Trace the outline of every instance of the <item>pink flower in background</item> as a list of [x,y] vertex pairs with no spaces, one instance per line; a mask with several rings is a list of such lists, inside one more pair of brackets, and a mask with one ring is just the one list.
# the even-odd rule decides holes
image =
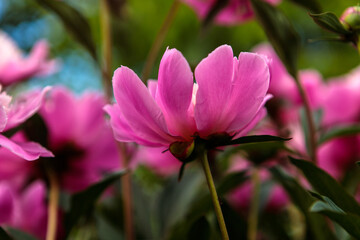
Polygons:
[[[254,17],[254,13],[251,4],[250,0],[229,0],[226,6],[221,9],[214,19],[217,24],[227,25],[231,25],[243,23],[243,22],[251,19]],[[209,13],[212,7],[216,4],[217,0],[182,0],[194,9],[201,19],[204,19]],[[281,2],[281,0],[267,0],[265,1],[271,4],[277,4]]]
[[105,120],[104,113],[102,109],[105,104],[105,99],[101,94],[93,93],[87,93],[78,98],[64,88],[58,87],[53,89],[45,103],[40,110],[40,114],[46,125],[48,133],[48,148],[55,154],[55,159],[50,159],[46,160],[49,164],[53,164],[55,170],[60,178],[60,183],[63,188],[71,192],[81,190],[100,179],[107,172],[113,171],[120,168],[121,164],[116,143],[113,138],[111,128]]
[[[273,94],[274,98],[274,101],[278,101],[281,105],[278,110],[277,117],[282,123],[287,124],[291,123],[295,121],[299,121],[299,110],[303,104],[300,94],[296,85],[295,81],[287,71],[284,65],[273,49],[270,44],[261,44],[254,48],[255,52],[266,55],[270,60],[269,66],[271,79],[270,80],[269,93]],[[299,73],[299,78],[309,99],[310,107],[315,110],[320,108],[321,101],[324,89],[322,77],[316,70],[301,70]]]
[[360,108],[359,104],[360,100],[360,66],[350,73],[344,76],[339,77],[328,80],[325,90],[323,91],[322,100],[321,104],[324,111],[323,121],[323,125],[326,127],[332,126],[340,124],[342,125],[347,124],[358,122],[360,121]]
[[35,160],[41,156],[46,157],[53,157],[52,153],[47,150],[43,147],[37,143],[33,142],[26,141],[25,139],[19,139],[21,140],[6,137],[4,134],[7,131],[12,129],[18,126],[23,123],[38,111],[43,102],[44,97],[50,88],[46,87],[42,91],[38,90],[28,92],[20,95],[15,98],[13,102],[11,97],[4,92],[0,92],[0,146],[8,149],[15,154],[27,160]]
[[[253,184],[251,181],[247,181],[239,187],[230,192],[228,196],[229,201],[232,206],[239,211],[246,215],[249,211],[252,199]],[[286,193],[284,189],[279,185],[273,183],[273,185],[268,185],[270,189],[264,191],[268,191],[267,198],[262,207],[265,211],[272,212],[278,212],[285,208],[289,202],[289,198]],[[248,161],[236,155],[233,160],[233,164],[230,171],[240,171],[244,170],[249,169],[249,174],[251,174],[252,164]],[[269,172],[266,168],[279,163],[272,161],[264,164],[259,170],[260,172],[261,186],[265,188],[266,184],[264,183],[271,183],[271,177]]]
[[0,181],[0,206],[1,210],[0,215],[0,224],[3,226],[10,226],[21,230],[39,238],[40,239],[45,239],[46,234],[47,218],[46,192],[46,188],[45,184],[39,181],[35,182],[23,189],[19,190],[15,190],[11,181]]
[[47,60],[48,54],[48,47],[47,42],[43,40],[36,43],[28,57],[24,59],[23,54],[10,37],[6,35],[7,34],[1,31],[0,32],[0,84],[4,86],[10,85],[29,78],[31,77],[47,75],[54,72],[57,68],[57,64],[56,60]]
[[172,155],[170,151],[162,152],[164,148],[146,147],[140,146],[137,150],[132,162],[136,165],[144,165],[148,167],[153,171],[158,174],[162,176],[167,176],[173,174],[177,174],[181,166],[181,162]]
[[114,94],[117,103],[113,105],[107,105],[105,109],[111,118],[111,124],[117,141],[134,142],[148,146],[168,147],[172,142],[192,142],[195,135],[205,139],[213,134],[224,133],[238,137],[247,133],[266,113],[264,105],[269,97],[267,93],[269,82],[269,72],[266,59],[257,54],[241,52],[238,59],[233,57],[233,52],[230,46],[224,45],[217,48],[198,64],[195,70],[196,83],[193,82],[193,76],[189,65],[180,52],[175,49],[167,50],[161,60],[158,77],[158,82],[152,80],[147,88],[133,71],[126,67],[120,67],[115,71],[113,79]]

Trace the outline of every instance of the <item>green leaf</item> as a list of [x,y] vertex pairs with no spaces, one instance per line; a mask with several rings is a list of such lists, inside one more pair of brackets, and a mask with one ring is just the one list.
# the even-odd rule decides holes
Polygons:
[[319,1],[313,0],[290,0],[290,1],[295,3],[301,6],[306,8],[311,11],[317,13],[321,11],[321,7],[319,3],[317,2]]
[[343,35],[348,35],[352,33],[344,28],[344,27],[339,20],[337,16],[333,13],[329,12],[324,12],[326,13],[314,14],[308,14],[312,17],[316,24],[317,24],[324,29],[329,31],[335,33]]
[[327,173],[310,162],[308,161],[300,160],[289,157],[292,163],[302,171],[307,179],[316,191],[323,195],[328,197],[334,201],[340,208],[347,212],[354,213],[360,215],[360,207],[356,200],[347,192],[345,190],[338,182]]
[[276,136],[266,135],[253,135],[249,136],[246,136],[231,140],[229,143],[222,145],[218,145],[221,146],[229,145],[242,144],[250,143],[265,142],[284,141],[287,141],[291,139],[292,138],[284,138]]
[[0,228],[0,239],[5,240],[15,240],[9,235],[8,234],[1,226]]
[[8,227],[7,230],[12,237],[13,240],[36,240],[38,239],[29,234],[14,228]]
[[261,0],[251,0],[254,11],[259,22],[266,34],[270,42],[280,58],[285,65],[289,73],[295,78],[297,74],[297,60],[300,44],[299,36],[295,31],[292,25],[285,15],[279,10],[267,3]]
[[284,172],[281,168],[277,167],[270,168],[270,170],[275,179],[279,181],[289,195],[292,201],[300,210],[304,215],[307,223],[310,229],[314,239],[324,240],[331,239],[335,239],[326,222],[325,223],[325,219],[318,215],[309,212],[309,208],[315,200],[309,193],[309,192],[302,187],[296,180]]
[[336,127],[331,129],[320,137],[319,141],[319,145],[320,145],[334,138],[348,136],[355,135],[360,133],[360,125],[358,124],[354,124],[356,125],[352,125],[341,127]]
[[97,200],[106,189],[108,187],[128,171],[120,171],[111,174],[107,176],[99,182],[94,184],[83,191],[82,191],[71,196],[69,206],[70,206],[69,210],[65,213],[65,227],[66,235],[68,235],[73,227],[77,224],[78,221],[83,215],[88,214],[95,204]]
[[87,49],[92,57],[97,60],[96,48],[92,37],[90,25],[84,16],[80,12],[63,1],[43,0],[36,0],[39,4],[39,5],[47,8],[55,13],[62,21],[65,26],[68,30],[73,35],[75,39]]
[[360,216],[356,215],[352,213],[346,213],[327,197],[324,197],[324,198],[326,202],[320,201],[315,202],[311,208],[311,211],[314,212],[320,213],[328,217],[332,220],[339,224],[341,226],[351,235],[357,239],[360,239]]

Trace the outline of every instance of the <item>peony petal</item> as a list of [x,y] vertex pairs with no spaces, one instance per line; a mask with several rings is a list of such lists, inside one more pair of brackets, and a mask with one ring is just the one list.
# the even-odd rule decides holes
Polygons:
[[189,118],[188,112],[189,106],[191,102],[193,89],[193,76],[189,64],[180,52],[175,49],[166,50],[166,51],[160,63],[158,79],[158,87],[156,99],[163,112],[169,132],[173,135],[183,136],[186,138],[191,136],[195,130],[194,120]]
[[15,101],[10,107],[8,114],[8,122],[6,126],[5,131],[15,127],[24,122],[38,111],[41,106],[43,102],[43,100],[46,94],[51,88],[52,87],[45,87],[41,92],[37,90],[28,92],[22,95],[18,96],[15,100]]
[[53,154],[49,151],[47,150],[39,144],[34,142],[19,142],[13,141],[9,139],[2,135],[0,135],[0,146],[6,148],[15,154],[25,159],[26,160],[33,160],[37,159],[41,156],[42,157],[53,157]]
[[231,123],[227,128],[228,132],[236,131],[245,127],[253,119],[264,103],[265,96],[269,86],[269,70],[265,59],[260,55],[252,53],[240,53],[237,69],[237,73],[234,78],[232,85],[231,98],[226,107],[226,115],[227,119],[231,119]]
[[147,81],[149,91],[152,97],[155,99],[157,92],[158,81],[154,80],[148,80],[148,83]]
[[8,118],[4,106],[0,105],[0,131],[1,133],[4,129],[7,123]]
[[138,138],[146,139],[155,144],[163,144],[167,145],[175,139],[168,134],[165,120],[160,108],[150,94],[146,87],[132,70],[126,67],[120,67],[115,72],[113,78],[113,85],[115,98],[119,107],[119,111],[123,114],[125,120],[130,128]]
[[201,135],[206,135],[225,130],[221,119],[223,114],[223,110],[229,100],[231,89],[231,83],[233,75],[233,53],[231,47],[227,45],[223,45],[214,50],[209,56],[201,61],[195,70],[195,77],[198,85],[198,89],[196,97],[195,112],[194,114],[197,127]]

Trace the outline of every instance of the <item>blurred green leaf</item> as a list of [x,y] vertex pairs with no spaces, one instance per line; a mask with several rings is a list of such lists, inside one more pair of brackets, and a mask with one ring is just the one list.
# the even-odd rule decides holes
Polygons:
[[289,73],[295,78],[297,77],[297,61],[300,44],[299,36],[295,31],[292,25],[285,15],[279,10],[267,3],[261,0],[251,0],[253,8],[257,18],[268,38],[273,47],[280,58],[286,67]]
[[329,228],[327,223],[326,223],[324,218],[308,211],[311,205],[315,200],[309,193],[309,192],[300,185],[295,179],[284,172],[281,168],[277,167],[270,168],[270,170],[275,179],[279,181],[289,195],[292,201],[301,211],[304,215],[307,223],[310,228],[312,234],[314,239],[325,240],[331,239],[335,239]]
[[306,8],[311,11],[317,13],[321,11],[321,7],[318,1],[314,0],[290,0],[290,1],[295,3],[301,6]]
[[70,206],[69,210],[65,214],[65,230],[67,236],[73,227],[77,224],[78,220],[84,215],[89,213],[89,212],[94,206],[97,200],[106,189],[108,187],[128,171],[120,171],[111,174],[107,176],[103,179],[84,190],[71,196],[69,206]]
[[14,228],[8,227],[7,229],[8,233],[13,237],[10,239],[17,240],[36,240],[38,239],[33,236],[20,230]]
[[323,144],[323,143],[328,141],[334,138],[341,137],[358,134],[360,133],[360,126],[359,124],[355,124],[355,125],[346,126],[342,127],[336,127],[331,129],[322,135],[319,140],[319,144]]
[[9,235],[8,234],[1,226],[0,228],[0,239],[5,240],[13,240],[13,238]]
[[329,31],[335,33],[343,35],[348,35],[352,33],[344,28],[344,27],[339,20],[337,16],[333,13],[329,12],[324,12],[326,13],[314,14],[308,14],[312,17],[316,24],[317,24],[324,29]]
[[360,215],[360,207],[356,200],[347,192],[345,190],[338,182],[327,173],[310,162],[308,161],[300,160],[289,157],[292,163],[302,171],[307,179],[316,191],[317,191],[322,195],[329,197],[333,201],[342,209],[347,212],[354,213]]
[[230,145],[243,144],[249,143],[264,142],[283,141],[287,141],[291,139],[292,138],[284,138],[276,136],[266,135],[253,135],[249,136],[246,136],[231,140],[225,142],[219,143],[214,144],[214,146],[209,146],[209,148],[213,148],[214,147]]
[[352,213],[346,213],[327,197],[324,197],[325,202],[323,201],[319,201],[315,202],[311,208],[311,211],[314,212],[320,213],[328,217],[332,220],[339,224],[341,226],[351,235],[357,239],[360,239],[360,216],[356,215]]
[[92,35],[90,26],[88,22],[84,16],[80,12],[63,1],[43,0],[36,0],[39,4],[39,5],[47,8],[52,11],[60,18],[67,29],[71,32],[75,39],[87,49],[92,57],[97,61],[96,47]]
[[[208,191],[202,192],[197,191],[197,196],[195,200],[190,207],[187,208],[187,211],[185,211],[186,217],[180,221],[177,222],[171,229],[170,234],[168,239],[174,240],[181,239],[186,239],[186,234],[189,230],[193,223],[202,216],[206,215],[210,211],[212,211],[213,206],[211,200],[210,194]],[[231,173],[224,177],[216,186],[217,192],[220,199],[226,194],[235,188],[240,186],[247,178],[246,171],[237,172]],[[225,202],[222,200],[220,200],[223,209]],[[225,214],[223,211],[224,216],[225,218]]]

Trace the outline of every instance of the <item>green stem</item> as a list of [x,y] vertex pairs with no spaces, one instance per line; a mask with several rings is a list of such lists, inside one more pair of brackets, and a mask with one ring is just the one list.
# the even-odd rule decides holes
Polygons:
[[[135,238],[133,214],[132,195],[131,173],[130,171],[122,177],[121,185],[122,185],[123,207],[124,214],[125,234],[125,239],[130,240],[134,240]],[[125,143],[119,142],[118,145],[122,159],[123,168],[128,169],[130,160],[129,155],[127,151]]]
[[49,188],[49,193],[48,214],[48,220],[47,225],[46,240],[55,240],[56,238],[57,226],[57,216],[59,200],[59,192],[60,194],[59,183],[56,174],[52,171],[48,170]]
[[141,80],[145,83],[148,79],[157,56],[164,41],[168,31],[175,17],[177,12],[180,5],[180,1],[178,0],[174,0],[174,1],[162,25],[160,30],[157,35],[148,55],[145,64],[142,74]]
[[111,26],[111,18],[109,6],[107,2],[107,0],[100,0],[100,23],[101,29],[102,45],[103,67],[102,65],[103,82],[103,86],[108,100],[110,100],[112,96],[111,75],[112,75],[111,71],[112,61],[112,49]]
[[257,231],[258,219],[258,215],[260,195],[260,181],[259,170],[255,167],[252,174],[251,179],[253,187],[252,194],[250,210],[248,222],[248,232],[247,234],[248,240],[256,240]]
[[216,215],[220,229],[222,237],[223,240],[228,240],[229,238],[226,227],[224,219],[220,205],[218,197],[214,183],[211,172],[207,157],[207,153],[205,150],[202,157],[201,156],[201,161],[203,168],[207,181],[208,186],[211,196]]
[[316,131],[315,124],[311,109],[309,100],[307,95],[302,84],[298,78],[298,76],[296,76],[295,81],[300,94],[302,100],[304,104],[306,119],[309,129],[309,138],[310,156],[311,160],[315,163],[317,163],[317,153],[316,155],[317,149],[317,144]]

